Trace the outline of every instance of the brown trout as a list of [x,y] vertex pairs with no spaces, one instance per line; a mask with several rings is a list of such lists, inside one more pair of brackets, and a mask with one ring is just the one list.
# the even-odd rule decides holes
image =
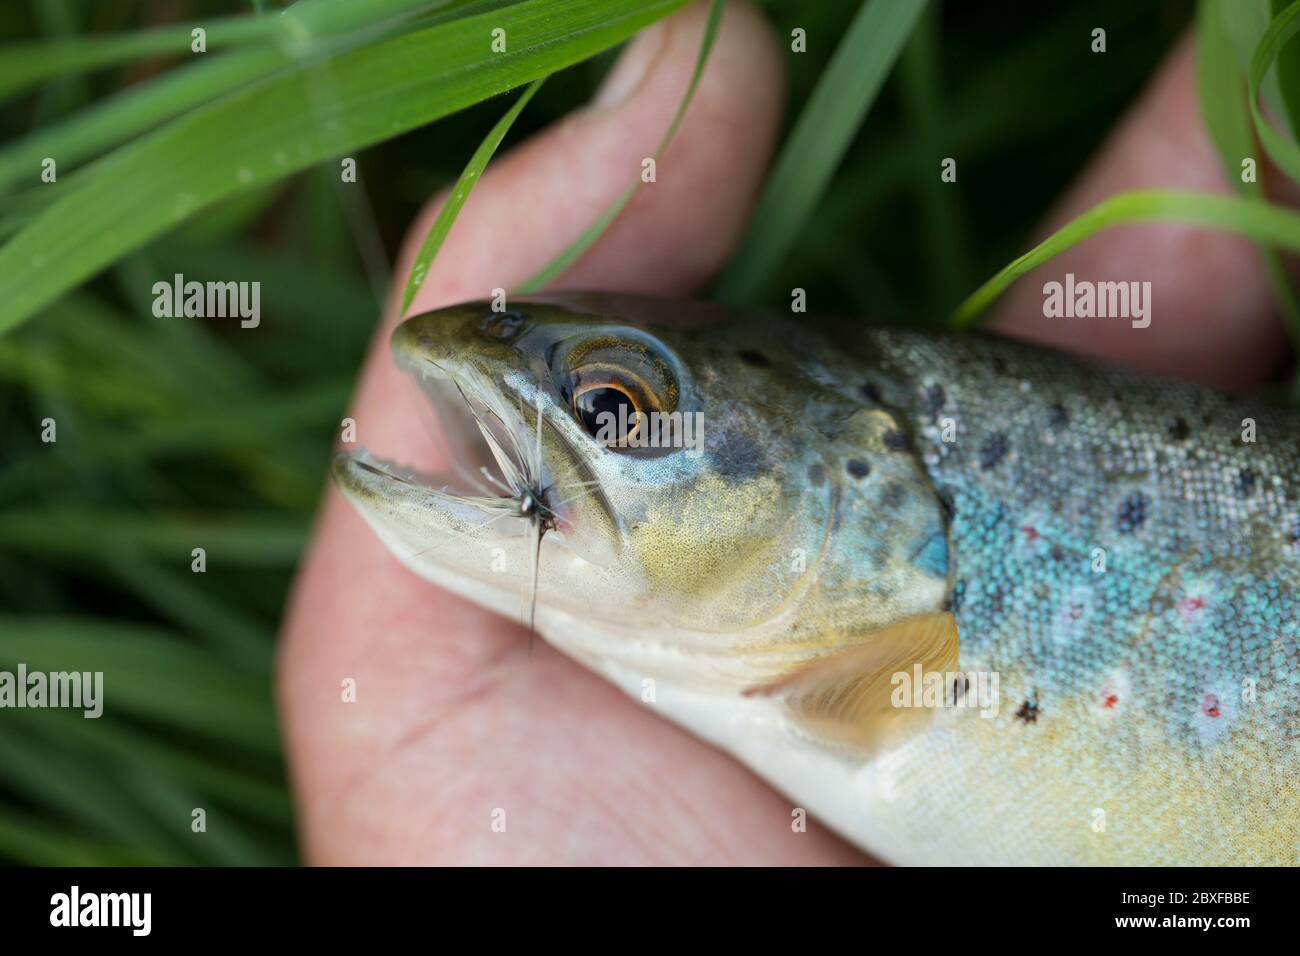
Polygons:
[[417,476],[360,451],[336,456],[337,484],[400,559],[437,584],[534,627],[546,640],[655,710],[729,752],[830,827],[887,861],[918,864],[1295,864],[1300,856],[1300,414],[988,337],[877,328],[842,320],[729,313],[713,305],[574,293],[514,303],[506,313],[475,302],[409,318],[393,335],[395,360],[427,386],[464,462],[494,459],[499,470],[457,478]]

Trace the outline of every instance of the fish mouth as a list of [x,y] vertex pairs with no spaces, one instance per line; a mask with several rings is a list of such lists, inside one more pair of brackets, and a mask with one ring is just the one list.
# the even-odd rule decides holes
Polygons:
[[522,437],[528,425],[523,408],[507,409],[499,399],[505,390],[483,388],[474,374],[454,373],[430,358],[403,358],[398,365],[419,384],[434,409],[446,459],[442,471],[428,472],[372,453],[364,447],[336,452],[331,469],[336,483],[359,507],[391,512],[415,510],[441,517],[434,529],[461,533],[486,520],[516,519],[526,522],[539,511],[544,520],[545,472],[538,443],[528,448]]
[[[612,520],[614,511],[597,478],[568,437],[548,419],[542,386],[512,369],[497,375],[473,362],[455,364],[411,348],[399,332],[394,341],[395,364],[418,384],[437,416],[437,427],[445,441],[445,465],[437,472],[424,471],[373,454],[364,447],[337,451],[330,468],[335,483],[391,548],[423,574],[438,564],[463,570],[466,565],[484,568],[483,549],[540,549],[542,536],[561,544],[572,543],[580,497],[593,502]],[[557,480],[552,463],[558,465],[566,480]]]

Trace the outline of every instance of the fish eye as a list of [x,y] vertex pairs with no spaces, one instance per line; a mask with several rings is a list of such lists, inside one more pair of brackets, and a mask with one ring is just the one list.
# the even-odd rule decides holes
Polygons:
[[550,360],[558,391],[570,408],[574,418],[590,436],[611,449],[625,450],[643,447],[642,439],[650,429],[653,413],[669,413],[676,409],[678,400],[677,376],[658,343],[646,336],[607,333],[571,340],[563,343],[563,361]]
[[573,395],[573,412],[590,436],[614,447],[625,447],[633,442],[641,427],[642,415],[641,407],[629,388],[615,381],[603,382],[598,381],[578,386]]

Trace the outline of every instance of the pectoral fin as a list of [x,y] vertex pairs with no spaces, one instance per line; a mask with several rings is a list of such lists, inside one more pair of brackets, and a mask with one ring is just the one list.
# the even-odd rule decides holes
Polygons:
[[746,689],[745,696],[768,696],[781,699],[803,729],[827,741],[869,749],[893,744],[921,727],[933,716],[933,708],[894,706],[895,674],[907,674],[910,681],[919,662],[922,674],[951,672],[957,668],[959,644],[955,619],[951,613],[943,612],[911,618],[868,634],[861,643],[818,659],[768,684]]

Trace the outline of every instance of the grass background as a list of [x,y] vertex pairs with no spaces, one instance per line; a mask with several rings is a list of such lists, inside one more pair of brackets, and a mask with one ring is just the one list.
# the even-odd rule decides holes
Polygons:
[[[104,669],[112,705],[98,722],[57,711],[0,710],[0,861],[30,863],[290,863],[297,854],[270,690],[274,636],[293,571],[324,482],[328,455],[405,227],[436,189],[451,183],[517,94],[512,93],[356,153],[364,189],[339,187],[337,160],[243,192],[133,252],[0,339],[0,668]],[[973,288],[1020,253],[1049,204],[1086,160],[1195,12],[1190,1],[952,2],[929,7],[790,251],[751,297],[780,303],[793,285],[808,289],[811,301],[900,323],[941,322]],[[0,5],[0,42],[88,35],[251,12],[248,0],[14,0]],[[170,64],[155,59],[60,77],[0,102],[0,148],[156,75]],[[246,334],[234,322],[155,319],[151,312],[153,282],[176,272],[197,280],[261,280],[262,328]],[[809,36],[809,52],[789,57],[793,125],[859,6],[850,0],[764,0],[762,4],[783,36],[801,26]],[[505,147],[587,99],[615,55],[609,51],[551,77],[517,119]],[[0,196],[0,226],[24,209],[39,170]],[[936,190],[939,156],[959,158],[959,183]],[[1093,26],[1108,29],[1108,53],[1088,51]],[[207,548],[207,573],[191,574],[191,548]],[[40,421],[57,420],[58,442],[40,442]],[[195,807],[207,811],[207,833],[190,830]]]

